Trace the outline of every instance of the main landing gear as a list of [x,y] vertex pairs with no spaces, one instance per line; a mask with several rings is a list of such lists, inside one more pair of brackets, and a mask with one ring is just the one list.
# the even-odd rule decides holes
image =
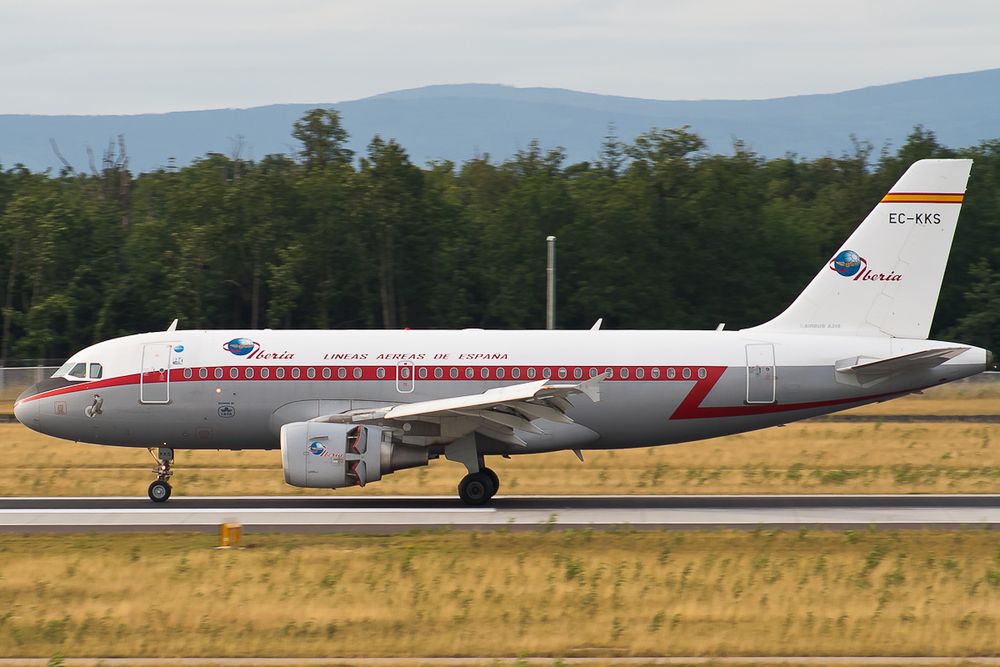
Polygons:
[[[168,500],[171,494],[172,488],[168,481],[172,474],[171,466],[174,456],[172,448],[158,448],[156,457],[159,463],[158,467],[152,471],[157,475],[157,480],[151,483],[148,488],[148,495],[151,500],[156,503],[162,503]],[[151,448],[149,453],[153,454]]]
[[447,446],[444,451],[445,457],[449,460],[461,463],[466,467],[468,473],[461,481],[458,486],[459,497],[467,505],[479,506],[484,505],[496,494],[500,487],[500,481],[496,473],[485,466],[483,456],[479,452],[476,441],[476,435],[472,433],[464,436]]
[[500,483],[498,476],[493,470],[483,467],[480,471],[467,474],[461,481],[458,487],[459,495],[462,501],[467,504],[477,506],[486,504],[496,493],[499,489]]

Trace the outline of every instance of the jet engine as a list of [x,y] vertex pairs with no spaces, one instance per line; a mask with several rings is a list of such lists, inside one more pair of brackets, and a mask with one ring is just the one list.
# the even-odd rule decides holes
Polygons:
[[338,488],[356,485],[363,486],[397,470],[427,465],[428,453],[426,448],[402,443],[394,439],[391,429],[372,426],[316,422],[307,421],[285,424],[280,431],[280,443],[285,481],[294,486],[312,488]]

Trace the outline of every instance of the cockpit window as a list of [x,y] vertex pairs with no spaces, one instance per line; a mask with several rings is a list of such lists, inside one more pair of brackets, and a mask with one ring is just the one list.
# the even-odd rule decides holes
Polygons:
[[71,378],[82,379],[86,379],[87,375],[87,365],[84,363],[76,363],[73,367],[66,375]]
[[89,375],[90,379],[101,379],[103,373],[103,369],[101,363],[91,363]]
[[72,362],[66,362],[51,376],[54,378],[63,377],[69,372],[74,365]]

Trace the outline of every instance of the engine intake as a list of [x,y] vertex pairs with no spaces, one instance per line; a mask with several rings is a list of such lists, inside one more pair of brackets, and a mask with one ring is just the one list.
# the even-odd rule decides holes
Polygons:
[[426,448],[402,443],[393,439],[391,430],[383,427],[306,421],[286,424],[280,429],[280,443],[285,481],[294,486],[308,488],[339,488],[356,485],[363,486],[397,470],[427,465],[428,453]]

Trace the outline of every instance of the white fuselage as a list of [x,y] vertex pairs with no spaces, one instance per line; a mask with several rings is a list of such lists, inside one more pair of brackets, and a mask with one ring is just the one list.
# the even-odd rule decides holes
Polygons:
[[[883,359],[951,345],[947,343],[876,336],[834,336],[736,331],[165,331],[130,336],[99,343],[75,354],[68,364],[100,364],[100,377],[62,377],[43,382],[22,395],[15,408],[18,419],[33,429],[62,438],[109,445],[212,449],[276,448],[282,425],[351,410],[475,394],[493,388],[549,378],[556,382],[575,382],[604,373],[599,402],[574,399],[568,413],[574,424],[539,421],[543,433],[522,433],[527,448],[497,442],[484,447],[485,454],[511,454],[564,449],[619,448],[682,442],[760,428],[882,400],[978,373],[987,367],[987,351],[967,347],[954,358],[933,367],[908,370],[861,383],[836,371],[839,362],[853,358]],[[435,448],[448,443],[438,434],[417,428],[403,433],[403,440]]]

